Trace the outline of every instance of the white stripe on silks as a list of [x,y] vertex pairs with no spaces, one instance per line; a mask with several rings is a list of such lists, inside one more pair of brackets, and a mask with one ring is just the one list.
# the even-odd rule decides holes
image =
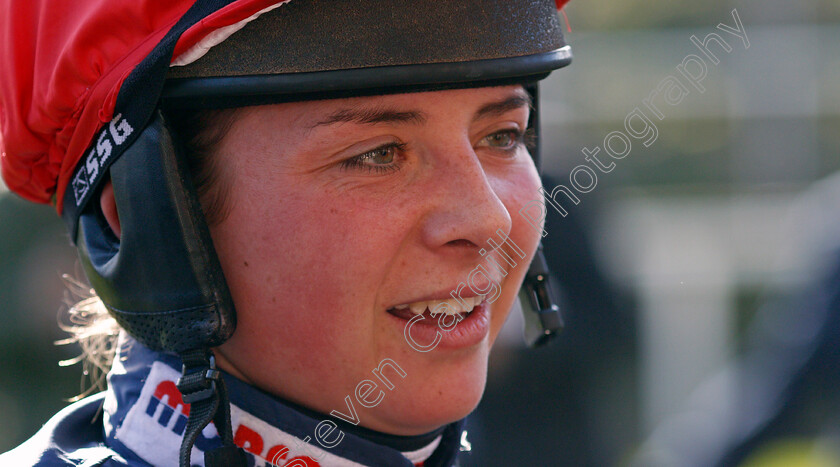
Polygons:
[[[177,465],[180,446],[187,417],[186,410],[175,384],[181,374],[160,361],[154,363],[144,383],[138,399],[130,409],[120,426],[116,427],[115,438],[141,458],[153,465]],[[256,467],[271,465],[311,466],[334,467],[364,467],[364,465],[340,457],[317,445],[307,443],[277,428],[231,403],[231,418],[234,435],[239,446],[257,457]],[[191,464],[204,466],[203,439],[207,440],[218,437],[215,427],[211,422],[202,432],[192,449]],[[114,411],[113,401],[106,401],[106,411]],[[294,460],[309,456],[312,460]],[[112,414],[108,413],[109,420]]]
[[283,0],[256,13],[234,24],[217,29],[208,34],[189,49],[173,59],[169,67],[189,65],[203,56],[213,47],[221,43],[250,22],[256,19],[262,14],[275,9],[291,1],[292,0]]
[[442,439],[442,435],[439,435],[428,445],[420,449],[414,451],[406,452],[401,452],[405,457],[414,464],[425,462],[432,455],[439,445]]

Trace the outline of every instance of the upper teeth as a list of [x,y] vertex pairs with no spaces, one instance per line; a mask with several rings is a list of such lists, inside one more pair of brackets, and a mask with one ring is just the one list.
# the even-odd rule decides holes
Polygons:
[[414,315],[423,314],[427,308],[432,315],[440,313],[451,315],[455,315],[461,313],[470,312],[479,304],[484,301],[485,295],[479,295],[481,296],[462,298],[463,305],[457,299],[439,300],[423,301],[406,304],[397,305],[395,308],[399,310],[409,308]]

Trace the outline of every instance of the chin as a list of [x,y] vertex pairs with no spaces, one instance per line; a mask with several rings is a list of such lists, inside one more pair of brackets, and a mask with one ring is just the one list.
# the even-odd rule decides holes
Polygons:
[[380,431],[405,436],[423,434],[466,417],[475,409],[482,397],[486,382],[489,344],[486,339],[478,348],[450,353],[441,353],[430,358],[427,353],[406,370],[407,376],[383,402],[380,406],[369,410],[372,415],[376,415],[378,427],[370,427]]

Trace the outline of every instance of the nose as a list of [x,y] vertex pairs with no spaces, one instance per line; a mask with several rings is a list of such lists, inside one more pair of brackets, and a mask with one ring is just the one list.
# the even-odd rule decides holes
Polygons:
[[511,216],[487,174],[470,142],[466,140],[459,143],[440,148],[431,158],[434,162],[430,178],[430,189],[428,193],[429,210],[422,228],[423,239],[430,248],[437,249],[442,248],[464,254],[477,255],[479,251],[487,246],[488,239],[499,237],[498,230],[502,230],[506,237],[511,231]]

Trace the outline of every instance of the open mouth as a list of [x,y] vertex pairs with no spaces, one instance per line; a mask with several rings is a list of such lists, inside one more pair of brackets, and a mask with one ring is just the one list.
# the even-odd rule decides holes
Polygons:
[[411,303],[401,304],[388,309],[387,312],[401,319],[409,320],[418,315],[422,315],[428,319],[437,319],[441,314],[445,315],[456,316],[459,321],[470,315],[477,306],[484,302],[485,294],[473,297],[467,297],[460,300],[453,299],[421,301]]
[[491,318],[490,301],[486,299],[486,294],[465,298],[461,297],[443,300],[431,300],[400,304],[387,309],[388,314],[394,317],[392,321],[405,339],[406,343],[418,352],[454,350],[472,348],[487,340],[490,330]]

